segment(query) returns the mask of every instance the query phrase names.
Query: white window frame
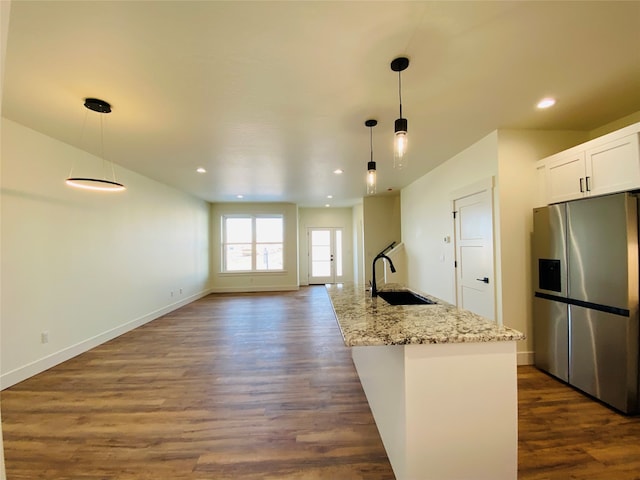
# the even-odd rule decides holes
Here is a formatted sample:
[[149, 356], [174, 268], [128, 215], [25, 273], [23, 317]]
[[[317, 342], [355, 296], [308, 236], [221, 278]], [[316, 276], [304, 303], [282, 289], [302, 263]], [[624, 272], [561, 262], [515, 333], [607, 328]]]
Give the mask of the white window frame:
[[[280, 273], [285, 272], [286, 245], [285, 238], [285, 224], [284, 215], [280, 214], [226, 214], [221, 217], [221, 260], [222, 273], [238, 275], [261, 273]], [[235, 243], [235, 242], [226, 243], [226, 223], [227, 219], [251, 219], [252, 223], [251, 254], [251, 269], [247, 270], [227, 270], [227, 245]], [[262, 244], [282, 245], [282, 260], [283, 264], [281, 269], [257, 269], [257, 257], [256, 253], [257, 249], [256, 228], [256, 219], [274, 218], [282, 220], [282, 242], [259, 242]]]

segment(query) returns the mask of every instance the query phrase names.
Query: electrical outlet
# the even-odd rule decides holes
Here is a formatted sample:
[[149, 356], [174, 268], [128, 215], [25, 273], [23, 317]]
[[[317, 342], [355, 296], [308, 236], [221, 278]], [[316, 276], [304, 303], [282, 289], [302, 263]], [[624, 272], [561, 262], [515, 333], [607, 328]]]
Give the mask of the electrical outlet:
[[42, 344], [46, 344], [49, 343], [49, 332], [47, 331], [43, 331], [41, 334], [41, 342]]

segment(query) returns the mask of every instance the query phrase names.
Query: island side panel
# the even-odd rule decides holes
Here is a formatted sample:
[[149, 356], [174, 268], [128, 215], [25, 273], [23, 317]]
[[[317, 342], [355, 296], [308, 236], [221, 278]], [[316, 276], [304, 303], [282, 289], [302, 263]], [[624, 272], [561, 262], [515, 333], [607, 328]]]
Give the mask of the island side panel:
[[406, 346], [404, 362], [405, 373], [406, 427], [406, 475], [397, 479], [434, 479], [515, 480], [517, 476], [517, 382], [515, 342], [488, 342]]
[[405, 384], [404, 367], [405, 357], [404, 346], [392, 345], [390, 346], [370, 346], [352, 347], [352, 357], [387, 454], [397, 479], [408, 478], [406, 474], [406, 441]]

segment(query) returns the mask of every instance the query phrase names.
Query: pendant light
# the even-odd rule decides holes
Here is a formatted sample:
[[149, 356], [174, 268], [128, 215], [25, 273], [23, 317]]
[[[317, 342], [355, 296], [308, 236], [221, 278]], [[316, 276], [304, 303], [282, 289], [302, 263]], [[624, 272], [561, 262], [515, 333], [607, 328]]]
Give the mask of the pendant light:
[[368, 162], [366, 184], [366, 191], [367, 195], [374, 195], [376, 192], [377, 175], [376, 172], [376, 163], [373, 159], [373, 152], [372, 133], [373, 127], [377, 126], [377, 120], [373, 119], [368, 119], [370, 120], [365, 121], [365, 126], [370, 129], [370, 161]]
[[409, 65], [409, 59], [405, 57], [398, 57], [391, 62], [391, 67], [392, 71], [398, 72], [399, 109], [400, 114], [400, 118], [396, 119], [394, 127], [395, 132], [394, 145], [394, 168], [401, 169], [405, 167], [407, 163], [406, 157], [405, 157], [407, 146], [407, 119], [402, 117], [401, 74]]
[[[105, 160], [104, 155], [104, 136], [103, 115], [111, 112], [111, 105], [107, 102], [99, 99], [91, 98], [86, 98], [84, 105], [88, 110], [91, 110], [100, 114], [100, 144], [103, 167], [103, 173], [101, 178], [85, 177], [73, 177], [73, 165], [69, 176], [66, 180], [66, 184], [73, 187], [89, 190], [113, 192], [126, 190], [123, 184], [116, 182], [115, 171], [113, 163]], [[110, 169], [110, 178], [107, 177]], [[85, 125], [86, 123], [86, 115], [85, 117]]]

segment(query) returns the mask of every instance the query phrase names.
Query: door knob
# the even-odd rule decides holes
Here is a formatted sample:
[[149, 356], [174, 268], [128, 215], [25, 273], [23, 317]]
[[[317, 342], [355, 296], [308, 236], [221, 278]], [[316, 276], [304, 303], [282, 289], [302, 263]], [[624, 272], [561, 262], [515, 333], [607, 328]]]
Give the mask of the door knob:
[[489, 278], [487, 277], [483, 277], [485, 278], [478, 278], [475, 280], [480, 281], [484, 283], [487, 284], [489, 283]]

